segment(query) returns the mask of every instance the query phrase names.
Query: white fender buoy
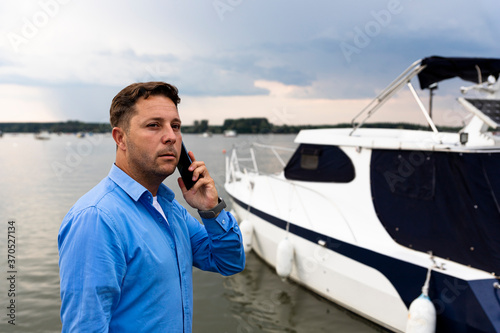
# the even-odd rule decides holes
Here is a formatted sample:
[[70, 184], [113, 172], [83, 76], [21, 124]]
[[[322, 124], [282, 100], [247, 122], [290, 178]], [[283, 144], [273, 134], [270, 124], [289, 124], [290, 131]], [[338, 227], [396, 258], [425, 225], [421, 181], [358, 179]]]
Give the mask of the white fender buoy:
[[436, 324], [436, 311], [434, 306], [430, 299], [427, 295], [422, 294], [412, 302], [409, 309], [406, 333], [434, 333]]
[[243, 220], [239, 225], [243, 239], [244, 252], [247, 253], [251, 251], [252, 249], [253, 227], [253, 223], [249, 220]]
[[430, 274], [432, 269], [432, 266], [428, 271], [426, 281], [422, 289], [422, 294], [416, 299], [412, 302], [409, 308], [407, 325], [405, 333], [434, 333], [436, 328], [436, 311], [434, 306], [432, 302], [428, 296], [428, 291], [430, 278]]
[[276, 260], [276, 271], [278, 275], [282, 278], [287, 278], [290, 274], [292, 269], [293, 263], [293, 258], [294, 250], [292, 245], [289, 239], [285, 238], [278, 244]]

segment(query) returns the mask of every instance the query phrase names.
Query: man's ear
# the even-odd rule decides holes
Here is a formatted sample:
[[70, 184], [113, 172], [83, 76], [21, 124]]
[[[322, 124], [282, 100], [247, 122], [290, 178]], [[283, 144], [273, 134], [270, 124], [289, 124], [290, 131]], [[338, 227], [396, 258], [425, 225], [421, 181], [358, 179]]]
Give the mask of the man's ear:
[[126, 134], [124, 130], [122, 128], [118, 127], [114, 127], [112, 130], [112, 136], [117, 146], [117, 150], [118, 149], [125, 151], [126, 149], [126, 145], [125, 138]]

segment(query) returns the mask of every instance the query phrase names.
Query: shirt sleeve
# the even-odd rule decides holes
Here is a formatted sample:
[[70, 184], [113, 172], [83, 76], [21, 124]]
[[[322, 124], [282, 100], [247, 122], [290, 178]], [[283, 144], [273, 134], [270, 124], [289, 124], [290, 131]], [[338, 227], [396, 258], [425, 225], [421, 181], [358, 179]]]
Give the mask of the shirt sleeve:
[[228, 276], [242, 271], [245, 266], [245, 256], [241, 233], [235, 218], [232, 214], [223, 209], [215, 219], [202, 219], [203, 226], [193, 217], [188, 214], [191, 243], [193, 254], [193, 265], [203, 270], [218, 272], [223, 275]]
[[69, 213], [63, 221], [58, 236], [61, 299], [62, 303], [61, 308], [62, 332], [107, 332], [112, 311], [116, 306], [120, 297], [120, 285], [126, 269], [125, 258], [120, 244], [120, 240], [112, 226], [112, 222], [108, 215], [93, 206], [79, 212]]

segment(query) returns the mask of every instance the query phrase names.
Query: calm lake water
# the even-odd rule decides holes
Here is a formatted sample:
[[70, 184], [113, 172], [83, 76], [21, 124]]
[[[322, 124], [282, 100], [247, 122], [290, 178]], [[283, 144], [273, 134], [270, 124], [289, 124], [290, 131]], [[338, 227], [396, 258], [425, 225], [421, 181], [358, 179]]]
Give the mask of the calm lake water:
[[[0, 140], [0, 254], [0, 308], [0, 332], [59, 332], [61, 328], [59, 313], [60, 302], [59, 291], [57, 236], [61, 221], [74, 202], [107, 175], [115, 157], [115, 145], [110, 135], [96, 135], [79, 138], [73, 135], [50, 135], [50, 140], [36, 140], [32, 134], [5, 135]], [[247, 266], [241, 274], [226, 278], [216, 274], [194, 270], [194, 332], [365, 332], [382, 332], [380, 328], [317, 296], [293, 282], [282, 281], [272, 269], [252, 253], [247, 256]], [[194, 152], [197, 159], [205, 161], [222, 197], [228, 198], [223, 188], [225, 176], [225, 150], [229, 153], [233, 146], [244, 147], [253, 142], [283, 146], [294, 147], [292, 135], [239, 136], [231, 139], [215, 135], [209, 139], [193, 135], [184, 135], [184, 141], [187, 147]], [[177, 173], [164, 182], [174, 190], [179, 201], [185, 203], [176, 184]], [[9, 318], [11, 300], [15, 301], [15, 326], [8, 323]], [[269, 163], [274, 159], [262, 158], [269, 170], [280, 166]], [[15, 236], [15, 249], [7, 249], [9, 236], [12, 242]]]

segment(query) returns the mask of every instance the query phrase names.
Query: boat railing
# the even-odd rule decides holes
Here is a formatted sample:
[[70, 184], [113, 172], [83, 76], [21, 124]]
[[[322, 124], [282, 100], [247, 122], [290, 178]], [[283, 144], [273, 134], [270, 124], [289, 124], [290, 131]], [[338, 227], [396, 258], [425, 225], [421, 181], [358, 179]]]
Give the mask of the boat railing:
[[238, 154], [237, 149], [233, 149], [230, 157], [226, 157], [226, 182], [237, 180], [239, 174], [251, 172], [257, 174], [259, 173], [264, 174], [265, 172], [258, 167], [257, 156], [254, 148], [261, 148], [271, 152], [274, 156], [281, 166], [281, 168], [285, 168], [286, 164], [282, 157], [278, 152], [280, 150], [290, 152], [296, 151], [293, 148], [268, 145], [257, 143], [252, 143], [249, 148], [249, 156], [244, 157]]
[[[252, 143], [249, 148], [249, 157], [243, 157], [238, 155], [237, 149], [233, 149], [230, 157], [226, 157], [226, 183], [230, 183], [240, 181], [251, 173], [262, 175], [267, 175], [275, 181], [281, 182], [285, 182], [291, 186], [291, 191], [298, 195], [304, 191], [317, 196], [328, 202], [331, 208], [337, 212], [339, 218], [346, 226], [349, 231], [351, 237], [351, 241], [357, 243], [358, 241], [354, 233], [350, 224], [344, 215], [341, 208], [328, 196], [321, 192], [310, 187], [301, 185], [300, 182], [291, 182], [275, 174], [262, 172], [258, 167], [257, 162], [256, 155], [254, 148], [262, 148], [272, 152], [283, 168], [287, 165], [281, 156], [278, 152], [280, 150], [294, 153], [295, 149], [284, 147], [260, 144], [261, 143]], [[311, 216], [307, 209], [303, 207], [308, 224], [313, 228], [318, 227], [317, 222]], [[248, 179], [249, 184], [253, 189], [253, 181]], [[240, 162], [247, 163], [245, 166]], [[298, 201], [303, 203], [303, 200]]]

